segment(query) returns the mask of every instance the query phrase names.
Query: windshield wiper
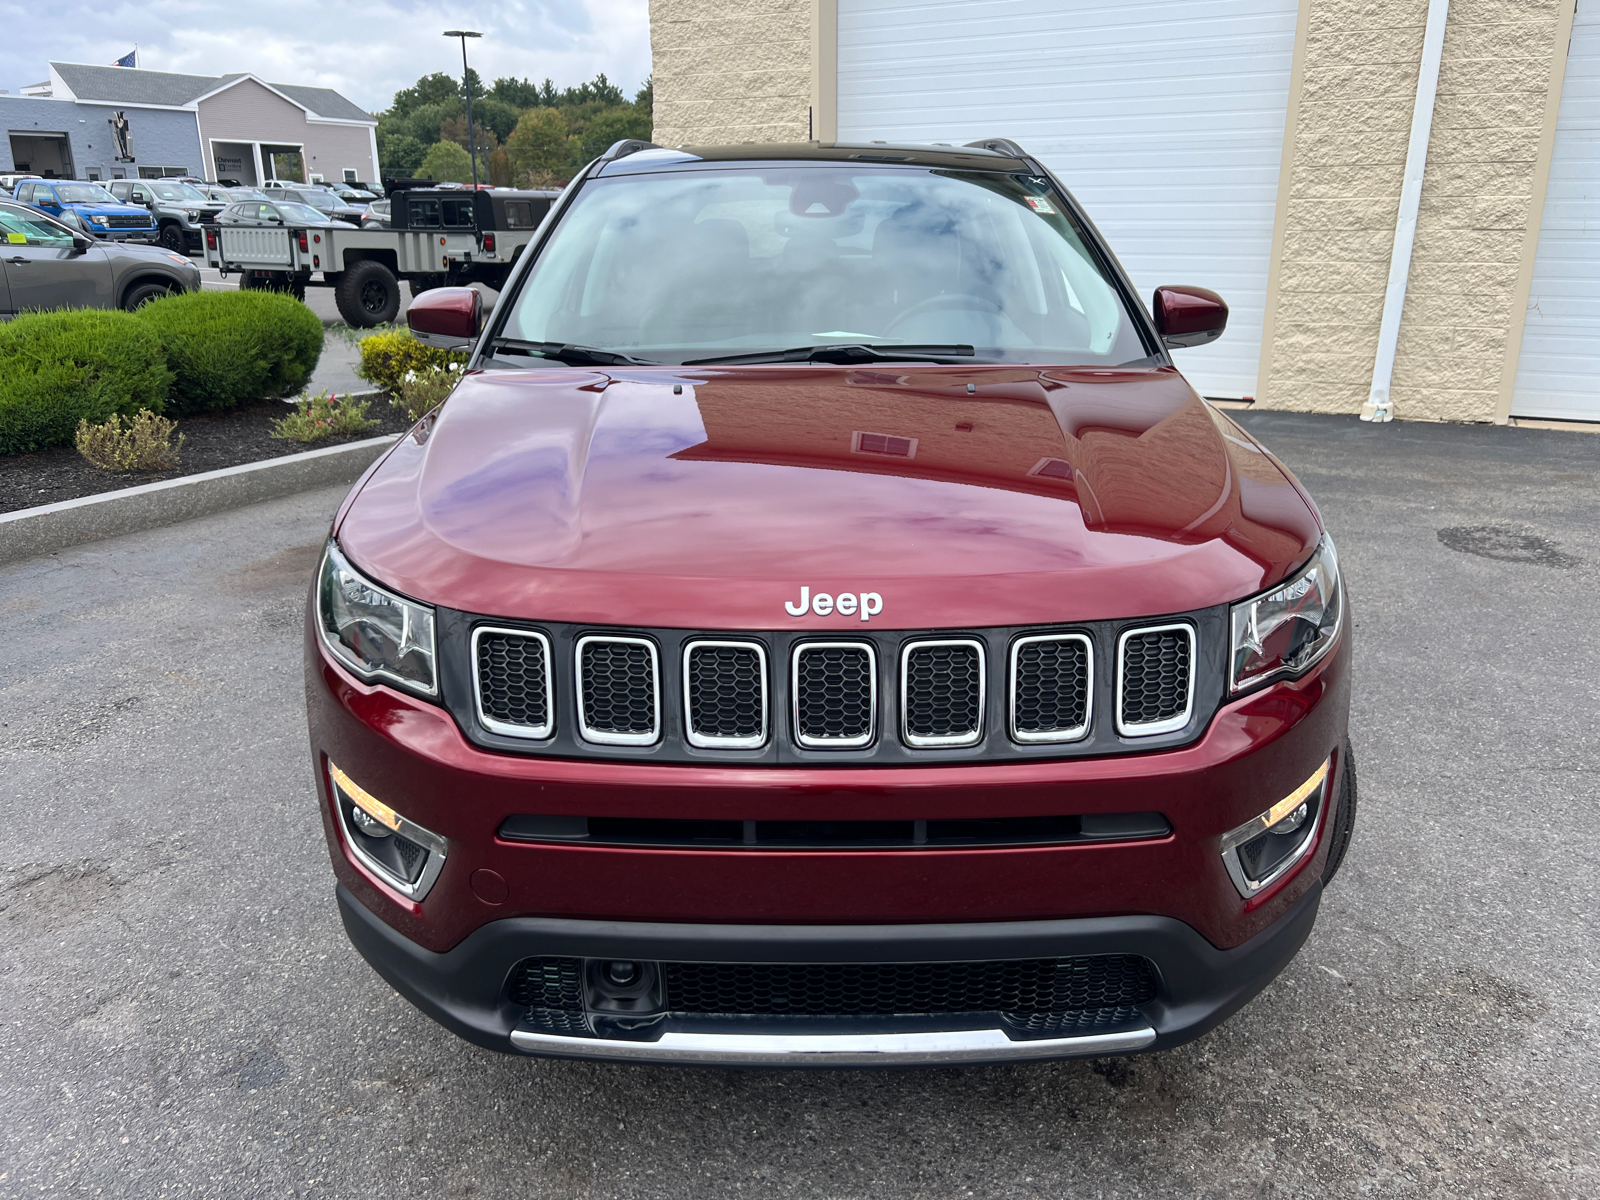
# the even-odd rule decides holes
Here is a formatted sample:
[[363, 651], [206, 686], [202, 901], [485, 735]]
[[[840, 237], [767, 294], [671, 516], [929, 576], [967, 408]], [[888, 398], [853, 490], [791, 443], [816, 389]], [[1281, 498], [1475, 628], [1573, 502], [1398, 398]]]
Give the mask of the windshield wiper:
[[500, 337], [492, 340], [489, 347], [492, 354], [502, 351], [539, 357], [569, 365], [661, 365], [650, 360], [635, 358], [619, 352], [569, 343], [526, 341], [512, 338]]
[[971, 358], [975, 353], [974, 346], [965, 344], [887, 345], [880, 347], [868, 344], [823, 344], [698, 359], [685, 361], [682, 365], [727, 365], [795, 362], [845, 363], [882, 361], [903, 362], [948, 362], [958, 358]]

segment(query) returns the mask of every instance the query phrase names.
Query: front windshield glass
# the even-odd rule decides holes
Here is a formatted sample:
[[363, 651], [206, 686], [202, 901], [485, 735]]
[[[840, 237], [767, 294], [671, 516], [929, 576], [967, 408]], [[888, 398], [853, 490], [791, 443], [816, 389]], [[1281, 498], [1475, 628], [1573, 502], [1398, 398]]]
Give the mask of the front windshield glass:
[[66, 246], [74, 243], [74, 234], [37, 212], [0, 204], [0, 245], [15, 244], [54, 246]]
[[252, 189], [232, 189], [228, 194], [233, 198], [249, 200], [267, 200], [271, 198], [265, 193], [261, 191]]
[[57, 184], [56, 191], [62, 201], [66, 203], [107, 204], [118, 203], [108, 190], [98, 185], [92, 184]]
[[178, 201], [206, 201], [207, 197], [195, 187], [184, 183], [160, 182], [150, 184], [152, 190], [160, 199]]
[[327, 218], [324, 213], [306, 204], [276, 201], [277, 208], [287, 221], [294, 223], [302, 223], [327, 224]]
[[1142, 360], [1149, 353], [1086, 240], [1046, 181], [1027, 176], [946, 170], [811, 166], [764, 169], [685, 171], [590, 181], [557, 227], [515, 302], [501, 335], [526, 342], [578, 344], [665, 363], [827, 344], [971, 346], [975, 358], [996, 361], [1110, 364]]

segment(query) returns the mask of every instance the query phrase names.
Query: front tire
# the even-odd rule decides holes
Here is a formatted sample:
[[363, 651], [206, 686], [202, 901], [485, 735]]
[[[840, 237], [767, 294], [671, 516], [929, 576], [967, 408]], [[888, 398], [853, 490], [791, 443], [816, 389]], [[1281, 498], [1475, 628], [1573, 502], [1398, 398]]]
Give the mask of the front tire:
[[159, 234], [159, 242], [165, 248], [176, 253], [182, 254], [186, 253], [186, 241], [185, 234], [182, 228], [175, 224], [168, 224], [162, 228]]
[[171, 295], [171, 290], [167, 285], [159, 283], [143, 283], [132, 287], [124, 297], [122, 306], [125, 311], [133, 312], [150, 302]]
[[1325, 887], [1331, 882], [1343, 863], [1352, 836], [1357, 810], [1358, 790], [1355, 761], [1351, 744], [1346, 740], [1342, 753], [1343, 767], [1333, 823], [1329, 836], [1330, 841], [1328, 854], [1321, 881]]
[[399, 283], [396, 277], [384, 264], [369, 260], [355, 263], [343, 272], [336, 286], [335, 297], [339, 313], [351, 327], [368, 328], [392, 322], [398, 314], [400, 303]]

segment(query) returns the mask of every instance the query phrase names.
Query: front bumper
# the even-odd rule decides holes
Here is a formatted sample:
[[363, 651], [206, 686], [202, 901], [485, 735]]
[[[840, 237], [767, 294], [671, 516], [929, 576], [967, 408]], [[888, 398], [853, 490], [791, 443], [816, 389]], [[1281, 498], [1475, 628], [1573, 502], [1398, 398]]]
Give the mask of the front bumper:
[[[1312, 929], [1322, 892], [1315, 881], [1275, 922], [1240, 945], [1221, 951], [1183, 922], [1156, 916], [1124, 916], [1052, 921], [907, 925], [693, 925], [519, 917], [490, 922], [445, 953], [430, 952], [396, 932], [341, 885], [336, 889], [339, 907], [349, 938], [376, 971], [418, 1008], [464, 1038], [496, 1051], [571, 1058], [730, 1066], [866, 1066], [953, 1065], [1098, 1056], [1170, 1048], [1200, 1036], [1248, 1002], [1294, 957]], [[718, 1022], [672, 1015], [641, 1036], [576, 1036], [530, 1022], [531, 1010], [512, 1002], [508, 981], [520, 960], [543, 955], [609, 960], [771, 963], [806, 961], [835, 963], [946, 962], [1142, 954], [1156, 966], [1157, 994], [1119, 1027], [1060, 1037], [1018, 1037], [991, 1013], [911, 1020], [730, 1018]]]
[[105, 229], [90, 227], [89, 232], [98, 239], [115, 242], [129, 242], [145, 244], [154, 244], [159, 236], [155, 228], [123, 230], [119, 229]]

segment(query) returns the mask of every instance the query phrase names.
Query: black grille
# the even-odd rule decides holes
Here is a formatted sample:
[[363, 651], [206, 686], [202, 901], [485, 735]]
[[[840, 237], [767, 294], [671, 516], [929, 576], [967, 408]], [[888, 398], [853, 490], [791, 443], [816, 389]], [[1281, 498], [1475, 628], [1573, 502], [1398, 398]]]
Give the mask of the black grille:
[[938, 644], [914, 646], [907, 649], [904, 670], [904, 712], [906, 732], [910, 741], [968, 742], [977, 740], [981, 727], [983, 692], [981, 652], [974, 644]]
[[638, 738], [654, 737], [657, 727], [656, 686], [654, 656], [649, 645], [638, 642], [596, 639], [584, 642], [580, 650], [582, 712], [585, 729], [593, 733]]
[[844, 742], [853, 741], [863, 744], [870, 739], [873, 727], [873, 655], [865, 646], [802, 646], [796, 652], [796, 707], [798, 734], [802, 741]]
[[550, 698], [548, 694], [548, 666], [544, 641], [534, 636], [488, 631], [479, 634], [477, 669], [483, 716], [498, 723], [534, 730], [548, 729], [550, 722]]
[[582, 988], [582, 959], [566, 957], [536, 957], [522, 960], [513, 971], [509, 997], [514, 1004], [570, 1012], [584, 1011]]
[[1056, 959], [939, 963], [830, 964], [728, 964], [672, 962], [662, 963], [669, 1011], [712, 1014], [879, 1015], [1003, 1011], [1009, 1013], [1047, 1013], [1129, 1006], [1155, 998], [1155, 979], [1151, 964], [1141, 956], [1109, 955]]
[[693, 734], [706, 739], [759, 739], [764, 734], [765, 718], [764, 673], [761, 653], [752, 646], [715, 645], [697, 645], [688, 650], [687, 679], [690, 724]]
[[151, 219], [146, 215], [109, 215], [95, 219], [103, 222], [107, 228], [120, 229], [148, 229], [154, 227]]
[[1137, 633], [1126, 638], [1122, 652], [1121, 723], [1125, 726], [1153, 724], [1173, 719], [1183, 713], [1187, 706], [1191, 665], [1191, 634], [1186, 628]]
[[1060, 735], [1074, 735], [1086, 726], [1090, 694], [1089, 653], [1086, 642], [1077, 638], [1052, 638], [1024, 642], [1017, 647], [1014, 659], [1013, 730], [1027, 740], [1047, 740]]

